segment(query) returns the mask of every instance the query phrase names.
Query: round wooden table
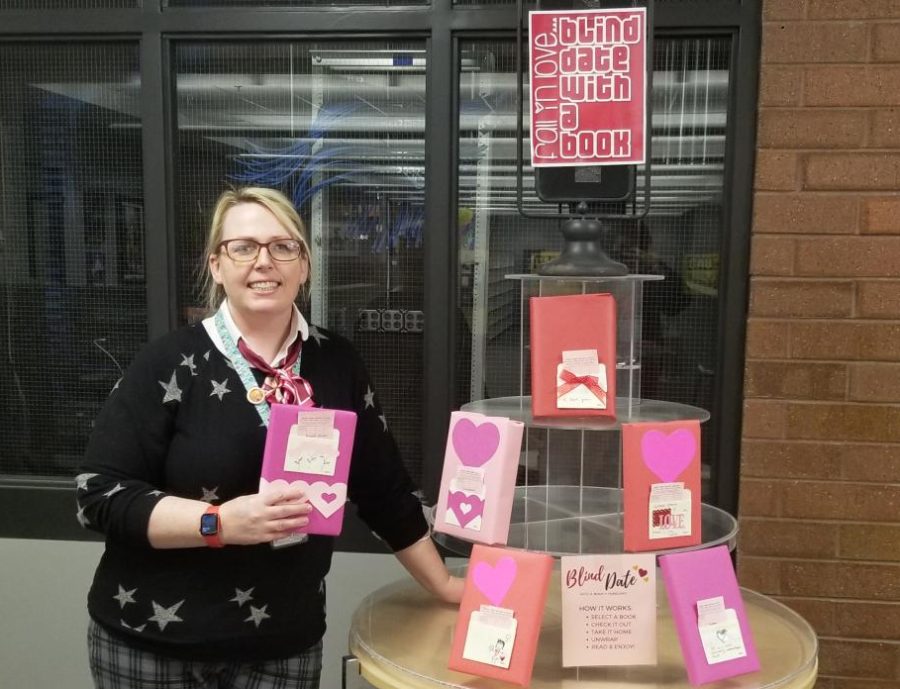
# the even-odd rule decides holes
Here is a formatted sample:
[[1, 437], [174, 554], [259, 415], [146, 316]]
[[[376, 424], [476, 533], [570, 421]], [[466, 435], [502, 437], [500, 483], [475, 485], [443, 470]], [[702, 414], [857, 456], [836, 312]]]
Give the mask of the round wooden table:
[[[410, 579], [383, 587], [366, 598], [355, 612], [350, 628], [350, 650], [358, 658], [363, 677], [379, 689], [510, 689], [511, 684], [447, 670], [452, 635], [457, 616], [457, 608], [437, 601]], [[562, 668], [559, 577], [557, 572], [552, 582], [544, 617], [532, 681], [531, 689], [690, 689], [663, 586], [658, 587], [658, 664], [654, 666], [620, 666]], [[758, 672], [706, 685], [707, 689], [812, 689], [817, 672], [817, 641], [814, 631], [799, 615], [772, 599], [747, 589], [741, 589], [762, 667]]]

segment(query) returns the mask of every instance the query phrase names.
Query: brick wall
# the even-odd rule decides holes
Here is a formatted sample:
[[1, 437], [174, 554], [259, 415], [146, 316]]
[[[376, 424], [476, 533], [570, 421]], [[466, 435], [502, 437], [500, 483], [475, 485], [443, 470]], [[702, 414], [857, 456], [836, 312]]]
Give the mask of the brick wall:
[[900, 685], [900, 192], [900, 0], [763, 0], [763, 28], [741, 471], [739, 575], [742, 584], [773, 596], [802, 613], [820, 636], [820, 689], [897, 689]]

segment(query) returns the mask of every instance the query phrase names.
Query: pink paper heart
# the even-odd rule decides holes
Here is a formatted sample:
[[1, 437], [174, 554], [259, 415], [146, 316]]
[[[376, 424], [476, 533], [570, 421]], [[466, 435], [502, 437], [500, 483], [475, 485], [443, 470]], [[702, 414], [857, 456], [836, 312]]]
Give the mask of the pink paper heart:
[[641, 437], [641, 449], [643, 460], [648, 469], [664, 482], [669, 483], [675, 481], [680, 474], [691, 464], [696, 453], [697, 445], [694, 435], [686, 429], [679, 429], [668, 435], [656, 430], [649, 431]]
[[333, 501], [338, 497], [335, 493], [322, 493], [321, 495], [321, 499], [327, 503], [331, 503]]
[[473, 573], [473, 580], [476, 587], [493, 605], [500, 606], [513, 583], [517, 572], [517, 566], [513, 557], [505, 556], [500, 558], [494, 567], [482, 561], [476, 564]]
[[484, 505], [483, 500], [476, 496], [468, 496], [462, 492], [450, 492], [448, 496], [448, 506], [456, 518], [460, 526], [464, 527], [475, 518], [482, 515]]
[[479, 467], [488, 461], [498, 449], [500, 441], [500, 435], [498, 427], [493, 422], [486, 422], [476, 426], [470, 419], [463, 418], [457, 422], [452, 431], [452, 441], [453, 447], [461, 462], [466, 466]]

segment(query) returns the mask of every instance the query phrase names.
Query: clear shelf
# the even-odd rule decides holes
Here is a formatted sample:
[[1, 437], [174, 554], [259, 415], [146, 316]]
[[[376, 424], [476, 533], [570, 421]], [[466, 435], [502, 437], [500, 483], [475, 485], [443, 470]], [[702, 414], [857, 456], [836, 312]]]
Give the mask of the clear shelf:
[[[544, 552], [556, 556], [578, 554], [606, 554], [623, 553], [622, 492], [616, 488], [581, 486], [518, 486], [515, 491], [510, 529], [507, 547]], [[701, 543], [695, 546], [659, 550], [659, 554], [701, 549], [726, 544], [730, 550], [735, 547], [738, 528], [736, 519], [725, 511], [711, 505], [701, 504]], [[467, 557], [472, 549], [470, 542], [435, 531], [432, 536], [439, 544], [456, 554]]]
[[[363, 601], [352, 618], [349, 638], [351, 651], [359, 660], [364, 678], [380, 689], [509, 689], [509, 684], [452, 671], [447, 668], [451, 641], [458, 614], [457, 606], [441, 603], [408, 579], [379, 589]], [[559, 575], [558, 568], [552, 579], [543, 621], [531, 689], [690, 689], [664, 589], [659, 583], [657, 604], [658, 618], [657, 631], [658, 663], [654, 666], [619, 666], [562, 668], [562, 650]], [[817, 642], [815, 633], [801, 617], [781, 604], [756, 592], [741, 589], [761, 665], [761, 671], [704, 685], [704, 689], [810, 689], [815, 682], [817, 669]]]
[[678, 403], [646, 399], [641, 400], [639, 404], [628, 405], [628, 399], [617, 397], [617, 417], [549, 417], [535, 419], [531, 414], [531, 396], [512, 396], [480, 400], [467, 403], [461, 407], [461, 411], [481, 413], [486, 415], [506, 417], [524, 423], [530, 427], [556, 429], [596, 431], [618, 431], [623, 423], [658, 422], [681, 420], [698, 420], [702, 423], [710, 419], [710, 413], [706, 409]]
[[506, 274], [505, 279], [516, 280], [527, 283], [542, 283], [546, 284], [555, 282], [566, 283], [581, 283], [593, 285], [608, 283], [614, 283], [625, 284], [635, 282], [661, 281], [665, 279], [664, 275], [652, 274], [630, 274], [622, 276], [549, 276], [534, 274]]

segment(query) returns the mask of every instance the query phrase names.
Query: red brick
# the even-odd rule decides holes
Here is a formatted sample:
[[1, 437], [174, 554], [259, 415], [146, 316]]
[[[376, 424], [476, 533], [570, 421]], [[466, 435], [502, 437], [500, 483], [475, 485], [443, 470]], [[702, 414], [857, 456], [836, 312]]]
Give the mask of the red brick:
[[826, 675], [835, 675], [852, 677], [894, 679], [898, 676], [896, 670], [900, 661], [900, 645], [888, 643], [825, 638], [820, 640], [819, 653], [819, 672]]
[[773, 440], [755, 440], [747, 439], [742, 442], [741, 475], [745, 479], [754, 477], [777, 479], [792, 478], [815, 479], [831, 479], [840, 476], [843, 455], [853, 453], [843, 444]]
[[[814, 689], [897, 689], [897, 684], [896, 680], [885, 680], [865, 679], [841, 677], [831, 678], [823, 678], [820, 674]], [[828, 682], [826, 684], [819, 685], [823, 682]]]
[[747, 324], [746, 355], [748, 359], [769, 358], [787, 358], [789, 353], [790, 327], [788, 323], [781, 321], [774, 321], [758, 319], [750, 319]]
[[887, 23], [877, 25], [873, 27], [873, 56], [876, 62], [900, 62], [900, 23]]
[[883, 64], [875, 66], [838, 65], [810, 66], [806, 69], [804, 81], [804, 92], [805, 104], [809, 106], [835, 106], [839, 107], [868, 106], [882, 107], [900, 104], [900, 65]]
[[763, 21], [784, 20], [795, 20], [804, 18], [806, 10], [806, 0], [766, 0], [763, 4]]
[[808, 8], [807, 18], [811, 20], [828, 19], [860, 19], [897, 18], [900, 14], [900, 0], [808, 0]]
[[[900, 562], [900, 524], [842, 524], [838, 531], [838, 554], [841, 559], [892, 562]], [[895, 628], [900, 635], [900, 624]]]
[[829, 237], [825, 238], [801, 238], [797, 240], [796, 271], [798, 275], [822, 277], [900, 277], [900, 237]]
[[850, 399], [856, 401], [881, 402], [900, 402], [900, 364], [889, 364], [861, 363], [850, 365]]
[[833, 635], [847, 637], [865, 639], [877, 639], [895, 641], [900, 639], [900, 604], [885, 602], [873, 603], [863, 602], [837, 602], [834, 612], [836, 629]]
[[790, 152], [767, 150], [757, 150], [755, 169], [755, 189], [770, 191], [791, 191], [799, 188], [799, 167], [797, 154]]
[[814, 190], [835, 190], [839, 191], [856, 190], [894, 190], [900, 187], [900, 153], [813, 153], [806, 156], [804, 175], [804, 188]]
[[741, 585], [767, 595], [777, 595], [781, 588], [781, 579], [782, 561], [778, 559], [739, 555], [737, 559], [737, 567], [738, 579]]
[[785, 433], [785, 403], [774, 401], [745, 399], [743, 407], [743, 437], [748, 438], [783, 438]]
[[859, 223], [859, 201], [856, 197], [809, 193], [799, 194], [756, 193], [754, 200], [753, 234], [775, 233], [854, 234], [857, 230]]
[[865, 24], [856, 22], [829, 22], [821, 23], [799, 22], [772, 22], [763, 24], [762, 49], [762, 63], [827, 63], [831, 62], [848, 63], [867, 61], [868, 53], [868, 28]]
[[752, 237], [750, 271], [750, 275], [777, 276], [793, 276], [794, 252], [795, 241], [791, 238], [769, 235], [756, 234]]
[[820, 519], [849, 520], [879, 522], [891, 522], [900, 520], [900, 486], [882, 485], [871, 483], [855, 483], [800, 481], [784, 481], [780, 486], [781, 514], [786, 517], [809, 519]]
[[790, 439], [833, 440], [895, 443], [900, 442], [900, 407], [888, 405], [839, 403], [786, 403], [786, 437]]
[[900, 235], [900, 199], [892, 198], [875, 198], [867, 199], [864, 203], [864, 219], [862, 225], [862, 231], [866, 234], [893, 234]]
[[807, 598], [778, 597], [779, 601], [792, 609], [807, 621], [820, 636], [835, 635], [837, 630], [836, 617], [836, 601]]
[[763, 109], [759, 116], [759, 133], [757, 144], [763, 148], [798, 149], [860, 148], [865, 142], [869, 123], [868, 113], [862, 110], [815, 109]]
[[900, 565], [886, 564], [851, 563], [806, 560], [797, 562], [783, 561], [780, 571], [781, 577], [781, 593], [788, 596], [825, 597], [872, 600], [900, 600]]
[[841, 469], [839, 474], [842, 478], [855, 481], [866, 481], [890, 483], [900, 483], [900, 444], [862, 444], [856, 445], [844, 443], [840, 443], [845, 451], [841, 459]]
[[780, 515], [779, 498], [780, 491], [777, 482], [763, 480], [747, 479], [741, 482], [739, 501], [739, 513], [742, 518], [752, 516], [772, 517]]
[[794, 323], [790, 327], [789, 351], [792, 359], [843, 360], [900, 361], [900, 324], [863, 323], [850, 321], [807, 321]]
[[853, 302], [853, 284], [848, 281], [797, 280], [789, 281], [764, 278], [752, 278], [751, 283], [751, 291], [749, 311], [750, 315], [758, 317], [844, 318], [852, 316]]
[[742, 555], [753, 555], [773, 557], [834, 559], [838, 551], [837, 535], [833, 524], [822, 522], [804, 522], [742, 517], [740, 521], [739, 542], [739, 551]]
[[802, 100], [803, 68], [795, 66], [763, 65], [760, 72], [759, 101], [760, 107], [781, 106], [791, 106], [800, 105]]
[[[864, 318], [893, 319], [900, 319], [900, 281], [865, 281], [859, 283], [858, 288], [856, 306], [858, 316]], [[900, 257], [896, 257], [899, 262]]]
[[838, 364], [811, 364], [791, 362], [776, 362], [756, 361], [746, 363], [745, 397], [760, 398], [823, 400], [836, 400], [845, 399], [847, 387], [847, 373], [846, 366]]
[[900, 148], [900, 110], [896, 109], [879, 109], [871, 113], [872, 122], [870, 128], [870, 137], [869, 146], [876, 148]]

